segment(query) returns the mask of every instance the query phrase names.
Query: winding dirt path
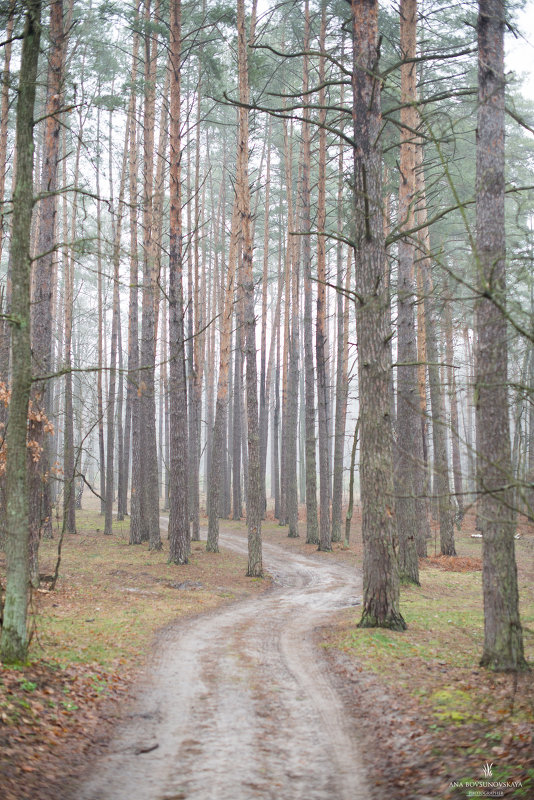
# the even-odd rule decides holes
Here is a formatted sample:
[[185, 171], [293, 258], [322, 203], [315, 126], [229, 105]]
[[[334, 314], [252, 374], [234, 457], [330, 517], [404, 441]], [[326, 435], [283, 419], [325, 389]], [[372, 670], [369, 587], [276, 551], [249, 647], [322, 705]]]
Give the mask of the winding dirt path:
[[[107, 754], [92, 765], [90, 776], [76, 792], [77, 800], [320, 800], [368, 800], [369, 796], [353, 721], [345, 710], [325, 671], [325, 663], [313, 642], [313, 629], [328, 622], [333, 610], [355, 604], [361, 592], [361, 580], [348, 568], [331, 560], [292, 553], [274, 544], [264, 543], [264, 566], [276, 580], [274, 588], [264, 593], [169, 628], [161, 641], [143, 689]], [[246, 539], [234, 533], [221, 532], [221, 545], [246, 553]]]

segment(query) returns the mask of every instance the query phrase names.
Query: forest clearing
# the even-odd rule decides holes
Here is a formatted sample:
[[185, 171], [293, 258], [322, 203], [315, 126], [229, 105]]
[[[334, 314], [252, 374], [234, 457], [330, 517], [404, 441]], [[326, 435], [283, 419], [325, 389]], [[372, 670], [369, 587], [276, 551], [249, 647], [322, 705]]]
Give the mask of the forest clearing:
[[0, 1], [0, 795], [10, 800], [450, 800], [473, 797], [534, 798], [534, 718], [531, 670], [534, 653], [534, 71], [534, 2], [407, 0], [4, 0]]

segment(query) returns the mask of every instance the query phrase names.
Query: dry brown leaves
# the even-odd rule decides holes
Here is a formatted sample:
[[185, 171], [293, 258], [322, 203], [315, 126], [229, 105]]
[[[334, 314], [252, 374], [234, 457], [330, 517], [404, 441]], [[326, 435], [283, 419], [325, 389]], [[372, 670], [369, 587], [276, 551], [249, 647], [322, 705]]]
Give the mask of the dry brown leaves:
[[[23, 797], [30, 797], [34, 800], [57, 800], [68, 781], [78, 774], [82, 766], [85, 752], [105, 735], [107, 724], [113, 720], [115, 704], [126, 695], [132, 676], [125, 671], [123, 664], [117, 663], [114, 670], [104, 670], [99, 665], [75, 664], [65, 667], [40, 661], [29, 666], [14, 668], [0, 667], [0, 773], [2, 777], [2, 800], [19, 800]], [[65, 759], [66, 748], [70, 758]]]
[[482, 562], [481, 558], [473, 557], [449, 556], [439, 554], [439, 555], [427, 557], [419, 561], [420, 568], [436, 567], [445, 571], [458, 572], [462, 573], [482, 570]]

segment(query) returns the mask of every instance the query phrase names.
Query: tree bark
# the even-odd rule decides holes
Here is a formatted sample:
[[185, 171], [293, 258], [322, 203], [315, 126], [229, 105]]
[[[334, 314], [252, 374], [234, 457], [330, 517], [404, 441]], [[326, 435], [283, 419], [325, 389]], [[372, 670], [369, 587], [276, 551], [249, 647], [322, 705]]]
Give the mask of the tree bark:
[[100, 121], [101, 115], [100, 108], [97, 108], [97, 129], [96, 136], [97, 156], [95, 170], [97, 200], [96, 201], [97, 252], [97, 295], [98, 317], [98, 341], [97, 345], [98, 351], [97, 394], [98, 439], [99, 447], [100, 503], [100, 514], [105, 515], [106, 484], [105, 433], [103, 398], [104, 337], [104, 316], [102, 270], [102, 231], [101, 208], [100, 173]]
[[246, 367], [246, 390], [248, 450], [247, 526], [248, 542], [248, 564], [247, 575], [251, 577], [259, 577], [263, 575], [261, 534], [262, 504], [257, 383], [256, 344], [254, 300], [253, 257], [248, 169], [248, 143], [249, 131], [247, 106], [249, 99], [247, 53], [247, 42], [245, 28], [244, 0], [237, 0], [238, 71], [239, 75], [239, 97], [242, 104], [239, 111], [237, 190], [239, 217], [243, 240], [242, 284], [241, 289], [244, 304]]
[[[134, 486], [138, 487], [138, 479], [133, 480], [134, 460], [139, 464], [138, 447], [137, 437], [137, 457], [134, 453], [135, 449], [132, 433], [134, 426], [134, 408], [136, 404], [137, 393], [136, 389], [138, 360], [138, 336], [137, 332], [138, 320], [137, 298], [138, 294], [137, 227], [137, 155], [136, 114], [137, 102], [136, 93], [132, 90], [131, 99], [131, 114], [129, 118], [129, 158], [128, 185], [129, 207], [130, 251], [129, 300], [128, 327], [128, 360], [126, 382], [126, 402], [123, 459], [123, 474], [121, 507], [126, 516], [128, 512], [127, 496], [130, 468], [130, 455], [132, 462], [132, 484], [131, 503], [134, 499]], [[134, 31], [132, 50], [131, 82], [133, 87], [137, 78], [137, 68], [139, 44], [139, 35]], [[135, 528], [133, 513], [130, 522], [130, 545], [140, 540], [140, 530]], [[137, 5], [135, 19], [137, 24], [139, 13], [139, 5]], [[139, 526], [140, 520], [138, 513], [134, 516]]]
[[356, 247], [355, 280], [359, 296], [356, 307], [358, 345], [361, 450], [360, 463], [364, 557], [363, 571], [364, 581], [363, 612], [359, 627], [383, 627], [401, 630], [407, 627], [399, 609], [399, 586], [393, 488], [393, 441], [389, 390], [391, 363], [391, 335], [388, 323], [389, 295], [386, 285], [386, 263], [381, 191], [381, 156], [378, 143], [381, 126], [380, 86], [373, 76], [377, 71], [377, 27], [378, 5], [376, 0], [352, 0], [354, 59], [353, 84], [355, 225]]
[[517, 572], [514, 548], [514, 516], [511, 491], [507, 486], [512, 480], [507, 382], [507, 319], [497, 305], [504, 306], [506, 299], [505, 261], [506, 255], [504, 190], [505, 186], [505, 99], [504, 44], [505, 8], [503, 0], [479, 0], [478, 27], [478, 93], [476, 191], [476, 262], [480, 295], [476, 305], [477, 350], [476, 355], [476, 405], [478, 441], [477, 466], [479, 484], [482, 494], [480, 501], [480, 516], [483, 532], [483, 580], [485, 635], [481, 665], [501, 672], [526, 668], [518, 604]]
[[326, 121], [325, 98], [325, 58], [326, 24], [326, 2], [323, 0], [321, 7], [321, 24], [319, 46], [321, 53], [319, 60], [319, 84], [321, 88], [319, 92], [319, 154], [318, 179], [317, 224], [318, 235], [317, 242], [317, 295], [316, 340], [317, 394], [318, 415], [319, 449], [320, 502], [319, 509], [319, 550], [328, 551], [332, 549], [330, 519], [330, 485], [329, 452], [330, 446], [328, 424], [328, 390], [326, 366], [326, 348], [327, 336], [325, 315], [326, 309], [326, 240], [324, 235], [326, 219], [326, 130], [324, 126]]
[[268, 422], [269, 418], [267, 380], [267, 317], [268, 295], [269, 237], [270, 226], [269, 222], [270, 202], [271, 168], [271, 119], [269, 118], [267, 133], [267, 156], [265, 186], [264, 211], [263, 265], [262, 286], [261, 342], [260, 355], [260, 443], [261, 479], [264, 511], [266, 507], [266, 469], [268, 438]]
[[[144, 515], [148, 530], [149, 551], [162, 549], [159, 525], [159, 505], [157, 455], [155, 392], [155, 303], [157, 288], [157, 280], [153, 241], [154, 233], [153, 196], [154, 188], [153, 183], [155, 111], [155, 93], [157, 58], [157, 35], [153, 32], [145, 34], [145, 90], [143, 120], [144, 133], [143, 140], [143, 166], [144, 180], [143, 213], [143, 279], [139, 377], [141, 421], [140, 440], [142, 452], [141, 467], [141, 500], [144, 505]], [[145, 21], [150, 22], [150, 0], [145, 0]], [[157, 20], [160, 0], [156, 0], [153, 16]]]
[[[74, 262], [71, 254], [66, 247], [63, 254], [64, 270], [65, 298], [64, 354], [65, 382], [64, 451], [63, 530], [68, 533], [76, 534], [75, 500], [75, 468], [74, 435], [73, 387], [72, 366], [72, 334], [74, 291]], [[77, 196], [75, 196], [73, 202], [70, 235], [70, 239], [74, 242], [76, 238]], [[78, 185], [79, 175], [79, 165], [81, 146], [81, 135], [77, 143], [74, 174], [74, 184]], [[64, 224], [65, 240], [68, 240], [67, 211], [66, 197], [64, 197]], [[63, 135], [64, 154], [63, 177], [66, 186], [66, 158], [65, 135]]]
[[29, 505], [27, 471], [27, 425], [32, 373], [32, 363], [30, 337], [30, 279], [31, 271], [30, 248], [33, 202], [34, 110], [41, 27], [41, 3], [37, 0], [28, 0], [22, 48], [16, 118], [17, 173], [13, 194], [13, 221], [11, 245], [12, 289], [11, 315], [12, 319], [12, 389], [9, 424], [7, 434], [7, 498], [6, 587], [0, 648], [0, 656], [4, 663], [24, 662], [27, 656], [28, 638], [26, 625], [29, 582], [28, 548], [29, 544]]
[[[109, 391], [107, 407], [107, 450], [105, 520], [104, 535], [112, 535], [113, 511], [113, 505], [115, 486], [114, 472], [115, 468], [115, 426], [116, 388], [120, 317], [120, 266], [122, 223], [124, 212], [124, 199], [128, 161], [129, 121], [127, 121], [120, 178], [120, 182], [118, 202], [114, 225], [114, 231], [112, 255], [113, 273], [113, 291], [112, 322], [109, 375]], [[112, 200], [112, 182], [113, 178], [110, 164], [110, 196]], [[111, 135], [109, 144], [111, 150]]]
[[[15, 0], [10, 0], [7, 23], [5, 33], [6, 44], [4, 46], [4, 64], [2, 74], [2, 82], [0, 108], [0, 202], [3, 203], [5, 198], [5, 187], [8, 133], [9, 111], [9, 94], [10, 68], [12, 48], [12, 43], [11, 39], [13, 31], [15, 15]], [[4, 231], [4, 218], [0, 218], [0, 261], [2, 255]]]
[[[307, 522], [306, 543], [319, 544], [319, 532], [317, 506], [317, 478], [315, 412], [315, 375], [313, 351], [313, 311], [311, 269], [311, 247], [310, 236], [305, 234], [311, 229], [310, 174], [311, 148], [309, 120], [309, 110], [306, 106], [303, 110], [302, 137], [302, 148], [301, 197], [300, 201], [302, 242], [302, 259], [304, 282], [304, 359], [305, 381], [305, 443], [306, 479], [306, 516]], [[305, 19], [304, 52], [307, 53], [309, 47], [310, 27], [309, 4], [306, 0], [305, 7]], [[309, 82], [309, 72], [308, 55], [303, 56], [303, 93], [306, 98]]]
[[222, 462], [225, 458], [225, 423], [227, 416], [228, 390], [228, 379], [231, 356], [231, 323], [233, 316], [233, 302], [235, 290], [235, 279], [237, 259], [236, 254], [238, 233], [237, 228], [238, 216], [237, 203], [234, 203], [232, 218], [226, 289], [225, 293], [221, 325], [220, 346], [220, 358], [212, 452], [212, 459], [209, 471], [208, 499], [209, 515], [207, 543], [206, 548], [208, 552], [218, 552], [221, 475]]
[[233, 381], [233, 399], [232, 448], [232, 504], [233, 518], [236, 522], [242, 518], [241, 465], [242, 447], [241, 448], [243, 410], [242, 405], [242, 366], [243, 346], [242, 342], [243, 330], [242, 314], [240, 308], [241, 303], [237, 298], [235, 316], [236, 324]]
[[169, 561], [178, 564], [188, 563], [190, 550], [190, 533], [188, 503], [188, 458], [187, 389], [185, 363], [183, 292], [182, 232], [181, 206], [182, 202], [180, 165], [181, 157], [181, 85], [180, 81], [181, 37], [181, 0], [171, 0], [170, 51], [171, 84], [170, 93], [170, 225], [169, 262], [169, 333], [170, 449]]
[[456, 371], [454, 363], [454, 341], [452, 315], [452, 297], [448, 291], [445, 303], [445, 325], [447, 376], [450, 410], [450, 422], [452, 453], [452, 466], [455, 497], [458, 511], [458, 524], [460, 525], [464, 515], [464, 504], [460, 449], [458, 410], [456, 383]]
[[426, 339], [432, 422], [434, 493], [437, 499], [440, 533], [440, 548], [443, 555], [456, 555], [454, 536], [454, 523], [450, 497], [449, 464], [447, 445], [446, 422], [439, 365], [440, 357], [436, 316], [429, 256], [425, 254], [421, 262], [423, 277], [425, 312]]
[[[348, 371], [349, 302], [352, 250], [349, 250], [346, 267], [345, 286], [345, 295], [338, 291], [338, 337], [336, 387], [334, 461], [333, 474], [332, 507], [332, 541], [337, 542], [341, 541], [341, 525], [343, 498], [343, 484], [345, 437], [348, 395], [349, 388]], [[342, 278], [342, 270], [338, 263], [338, 286]]]
[[[417, 364], [417, 347], [414, 310], [415, 296], [414, 276], [415, 250], [412, 236], [408, 233], [399, 240], [398, 293], [397, 411], [396, 424], [397, 435], [395, 480], [397, 529], [399, 540], [399, 571], [401, 580], [419, 584], [417, 541], [426, 537], [424, 498], [418, 496], [418, 490], [424, 482], [418, 474], [423, 468], [423, 457], [419, 408]], [[401, 136], [400, 151], [399, 224], [401, 232], [414, 228], [414, 209], [416, 185], [415, 160], [415, 131], [418, 123], [416, 105], [416, 36], [417, 0], [401, 0], [400, 12], [401, 78]]]
[[[59, 159], [60, 127], [65, 39], [63, 23], [63, 0], [54, 0], [50, 8], [50, 35], [51, 45], [48, 66], [46, 112], [43, 159], [41, 177], [41, 191], [45, 196], [40, 200], [37, 254], [32, 277], [33, 289], [31, 323], [32, 351], [35, 376], [46, 375], [52, 371], [53, 348], [52, 337], [52, 304], [54, 273], [57, 267], [54, 250], [57, 207], [57, 175]], [[40, 535], [46, 532], [51, 535], [50, 459], [48, 437], [45, 432], [46, 422], [51, 418], [52, 404], [52, 386], [50, 380], [35, 380], [32, 389], [32, 409], [34, 413], [29, 428], [29, 437], [41, 450], [40, 459], [30, 461], [30, 568], [33, 584], [38, 585], [38, 550]]]
[[[140, 431], [141, 425], [139, 387], [140, 378], [139, 369], [139, 346], [138, 327], [139, 323], [138, 302], [139, 261], [138, 256], [138, 215], [137, 211], [138, 201], [138, 148], [135, 113], [130, 122], [129, 171], [130, 259], [129, 296], [128, 351], [127, 425], [125, 439], [128, 449], [131, 449], [130, 533], [129, 539], [130, 545], [139, 544], [146, 540], [146, 528], [142, 515], [141, 492], [141, 450]], [[124, 460], [128, 463], [127, 452]], [[128, 428], [129, 424], [131, 431], [131, 437]]]

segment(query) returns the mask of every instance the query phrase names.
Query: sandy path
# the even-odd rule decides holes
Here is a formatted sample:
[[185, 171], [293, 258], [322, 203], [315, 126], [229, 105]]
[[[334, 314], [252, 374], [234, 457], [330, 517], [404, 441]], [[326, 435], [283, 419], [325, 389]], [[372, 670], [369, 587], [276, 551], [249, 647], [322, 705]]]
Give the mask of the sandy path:
[[[297, 554], [264, 542], [264, 566], [275, 579], [276, 587], [263, 594], [169, 628], [156, 653], [148, 682], [107, 753], [92, 766], [90, 778], [76, 792], [76, 800], [251, 800], [365, 800], [369, 797], [352, 722], [344, 716], [343, 706], [324, 672], [324, 663], [312, 641], [313, 628], [326, 623], [333, 609], [353, 604], [361, 592], [360, 579], [349, 569], [331, 560]], [[238, 535], [221, 532], [221, 545], [246, 553], [246, 540]]]

